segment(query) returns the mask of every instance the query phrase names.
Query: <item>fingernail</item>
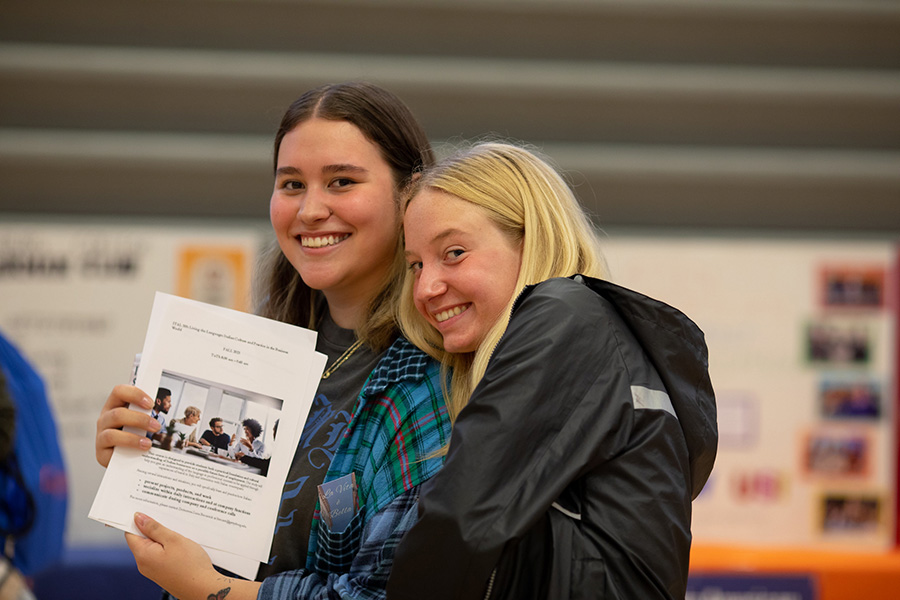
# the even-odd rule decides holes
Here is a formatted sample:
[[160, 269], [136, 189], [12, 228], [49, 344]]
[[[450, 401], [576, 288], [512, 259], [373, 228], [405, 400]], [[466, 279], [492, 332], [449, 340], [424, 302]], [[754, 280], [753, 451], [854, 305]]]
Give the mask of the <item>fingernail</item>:
[[149, 438], [143, 437], [139, 440], [139, 445], [142, 450], [149, 450], [152, 445], [151, 441]]
[[144, 514], [139, 512], [135, 512], [134, 517], [135, 522], [138, 526], [143, 527], [147, 523], [148, 517]]
[[149, 429], [154, 432], [158, 431], [161, 427], [161, 423], [153, 418], [149, 424]]
[[140, 399], [140, 403], [143, 408], [145, 408], [149, 409], [153, 407], [153, 402], [149, 397], [145, 396], [144, 396]]

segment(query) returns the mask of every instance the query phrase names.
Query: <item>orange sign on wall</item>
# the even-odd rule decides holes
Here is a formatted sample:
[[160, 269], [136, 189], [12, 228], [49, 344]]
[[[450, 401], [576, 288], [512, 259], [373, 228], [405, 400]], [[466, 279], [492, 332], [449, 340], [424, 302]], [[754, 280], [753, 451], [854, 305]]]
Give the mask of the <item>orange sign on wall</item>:
[[245, 247], [236, 246], [199, 245], [183, 247], [177, 254], [176, 295], [237, 310], [248, 311], [250, 306], [250, 258]]

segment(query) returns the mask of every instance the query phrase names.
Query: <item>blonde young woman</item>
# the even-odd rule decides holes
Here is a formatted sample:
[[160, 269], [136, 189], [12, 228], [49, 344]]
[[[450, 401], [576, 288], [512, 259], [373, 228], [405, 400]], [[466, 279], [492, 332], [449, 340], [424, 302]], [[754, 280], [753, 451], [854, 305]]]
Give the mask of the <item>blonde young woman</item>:
[[197, 437], [197, 424], [200, 420], [201, 410], [194, 406], [189, 406], [184, 409], [184, 417], [180, 419], [175, 419], [175, 429], [177, 434], [184, 434], [185, 437], [183, 442], [185, 447], [200, 447]]
[[593, 230], [565, 182], [546, 163], [522, 148], [505, 144], [482, 144], [444, 161], [421, 178], [403, 216], [408, 270], [400, 319], [407, 337], [454, 368], [451, 409], [456, 418], [444, 469], [422, 487], [418, 520], [399, 546], [388, 589], [389, 599], [538, 598], [684, 598], [687, 580], [692, 499], [698, 495], [711, 471], [716, 449], [715, 407], [702, 332], [678, 310], [603, 280], [605, 268]]

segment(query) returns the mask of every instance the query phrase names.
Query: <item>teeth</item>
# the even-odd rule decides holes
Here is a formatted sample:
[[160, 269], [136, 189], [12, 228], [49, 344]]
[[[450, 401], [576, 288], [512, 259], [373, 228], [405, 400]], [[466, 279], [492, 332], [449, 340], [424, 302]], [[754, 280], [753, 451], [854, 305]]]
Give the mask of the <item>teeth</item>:
[[345, 235], [335, 236], [307, 237], [305, 236], [301, 237], [301, 243], [303, 247], [308, 247], [315, 248], [333, 245], [349, 237], [349, 233]]
[[467, 310], [468, 306], [461, 307], [457, 306], [452, 309], [447, 310], [437, 314], [435, 316], [436, 321], [440, 323], [454, 316], [458, 315]]

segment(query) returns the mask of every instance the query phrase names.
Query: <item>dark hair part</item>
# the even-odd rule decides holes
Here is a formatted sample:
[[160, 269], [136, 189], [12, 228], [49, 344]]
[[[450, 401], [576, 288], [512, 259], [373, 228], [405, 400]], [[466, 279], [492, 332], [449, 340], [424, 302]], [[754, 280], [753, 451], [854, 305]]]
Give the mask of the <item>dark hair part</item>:
[[160, 387], [157, 392], [156, 397], [156, 399], [161, 401], [162, 400], [167, 396], [171, 396], [171, 392], [168, 388]]
[[214, 428], [215, 427], [215, 423], [219, 422], [223, 422], [223, 419], [218, 417], [212, 417], [214, 418], [210, 419], [209, 424], [210, 428]]
[[[347, 122], [356, 126], [364, 136], [378, 147], [382, 157], [392, 169], [397, 194], [409, 184], [414, 174], [435, 163], [434, 155], [424, 130], [401, 99], [392, 93], [372, 84], [360, 82], [325, 85], [306, 92], [287, 108], [275, 137], [274, 148], [274, 168], [277, 169], [280, 146], [285, 136], [300, 124], [314, 118]], [[281, 251], [276, 242], [261, 257], [255, 284], [255, 305], [262, 316], [313, 329], [317, 327], [315, 309], [317, 292], [308, 287]], [[365, 320], [356, 334], [377, 352], [386, 348], [397, 335], [398, 330], [391, 311], [391, 297], [399, 286], [403, 270], [397, 264], [369, 305]], [[398, 229], [396, 258], [399, 264], [402, 255], [402, 240]]]
[[259, 438], [262, 432], [262, 426], [257, 420], [250, 418], [243, 420], [242, 425], [248, 429], [254, 438]]

